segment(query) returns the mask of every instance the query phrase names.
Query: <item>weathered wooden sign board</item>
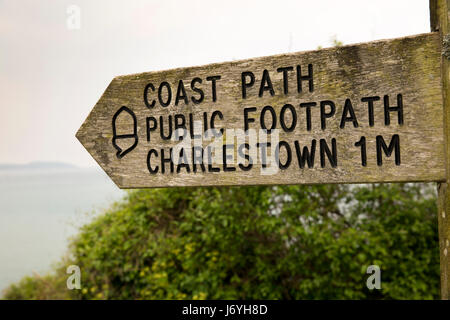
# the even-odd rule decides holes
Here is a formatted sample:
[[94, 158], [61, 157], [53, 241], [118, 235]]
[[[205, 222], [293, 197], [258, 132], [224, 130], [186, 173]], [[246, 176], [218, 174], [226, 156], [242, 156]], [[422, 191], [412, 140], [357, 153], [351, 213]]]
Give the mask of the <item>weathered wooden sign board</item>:
[[445, 179], [443, 109], [440, 67], [440, 42], [438, 32], [402, 38], [333, 48], [156, 72], [149, 72], [118, 77], [114, 78], [77, 133], [77, 138], [120, 188], [133, 188], [179, 186], [345, 183], [372, 182], [441, 181]]
[[432, 33], [334, 48], [157, 72], [150, 72], [114, 78], [77, 133], [77, 137], [94, 158], [120, 188], [183, 186], [394, 182], [421, 181], [438, 181], [439, 237], [442, 299], [450, 297], [450, 191], [448, 176], [450, 151], [449, 137], [450, 117], [450, 46], [449, 3], [445, 0], [430, 0], [430, 18]]

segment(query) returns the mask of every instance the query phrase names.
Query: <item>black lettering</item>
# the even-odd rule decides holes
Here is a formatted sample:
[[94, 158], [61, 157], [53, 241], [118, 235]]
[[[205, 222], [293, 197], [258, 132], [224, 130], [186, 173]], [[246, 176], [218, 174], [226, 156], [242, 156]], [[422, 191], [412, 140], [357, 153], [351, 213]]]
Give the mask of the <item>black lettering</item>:
[[268, 90], [270, 92], [271, 96], [274, 96], [275, 93], [273, 87], [268, 70], [265, 70], [264, 69], [259, 92], [259, 97], [262, 97], [264, 92]]
[[193, 96], [192, 95], [191, 99], [194, 104], [200, 104], [204, 99], [204, 93], [202, 89], [195, 87], [196, 82], [197, 83], [201, 84], [202, 83], [202, 79], [197, 77], [191, 81], [191, 89], [195, 92], [199, 94], [200, 96], [201, 97], [197, 98]]
[[[214, 136], [216, 137], [220, 137], [220, 134], [217, 133], [215, 125], [215, 118], [218, 116], [222, 121], [224, 117], [222, 113], [220, 113], [222, 112], [217, 110], [212, 113], [210, 121], [210, 128], [214, 130]], [[224, 130], [222, 127], [219, 132], [223, 135]]]
[[160, 116], [160, 135], [163, 140], [170, 140], [172, 135], [172, 117], [170, 114], [168, 117], [168, 122], [169, 132], [167, 136], [164, 135], [163, 116]]
[[154, 170], [151, 166], [151, 155], [154, 154], [156, 158], [157, 156], [158, 158], [158, 152], [154, 149], [150, 149], [147, 156], [147, 167], [151, 175], [152, 174], [156, 174], [158, 172], [159, 168], [159, 166], [156, 166]]
[[193, 114], [191, 113], [189, 113], [189, 125], [190, 135], [192, 139], [201, 139], [203, 135], [195, 134], [194, 130], [195, 128], [195, 123], [193, 118]]
[[151, 100], [153, 101], [150, 103], [148, 101], [148, 89], [151, 89], [154, 93], [155, 89], [155, 88], [153, 84], [152, 83], [148, 83], [145, 88], [144, 91], [144, 102], [147, 108], [153, 108], [155, 105], [155, 100]]
[[288, 93], [288, 73], [289, 71], [293, 71], [293, 67], [282, 67], [277, 69], [277, 72], [282, 72], [283, 74], [283, 90], [285, 95], [289, 94]]
[[[292, 159], [292, 154], [290, 146], [286, 141], [280, 141], [277, 145], [275, 149], [275, 158], [277, 162], [278, 166], [281, 170], [285, 170], [286, 169], [290, 166]], [[285, 148], [287, 156], [286, 162], [283, 164], [281, 163], [279, 153], [280, 155], [280, 149], [282, 145]]]
[[311, 131], [312, 126], [311, 121], [311, 107], [316, 106], [316, 102], [310, 102], [306, 103], [300, 103], [300, 107], [305, 108], [306, 108], [306, 117], [307, 127], [307, 131]]
[[255, 119], [253, 118], [249, 118], [248, 115], [249, 112], [254, 112], [258, 109], [255, 107], [251, 107], [247, 108], [244, 108], [244, 131], [247, 131], [249, 128], [249, 123], [251, 123], [255, 122]]
[[233, 156], [232, 155], [228, 155], [227, 152], [228, 149], [233, 149], [234, 151], [234, 145], [232, 144], [224, 144], [222, 147], [223, 169], [224, 172], [229, 172], [236, 171], [236, 168], [227, 166], [227, 160], [233, 160]]
[[[177, 141], [181, 141], [182, 140], [186, 137], [187, 133], [186, 124], [186, 120], [184, 114], [176, 114], [174, 117], [174, 124], [175, 138]], [[179, 131], [182, 131], [182, 136], [180, 136]], [[178, 129], [182, 129], [183, 130], [178, 130]]]
[[316, 141], [314, 138], [311, 143], [311, 146], [310, 151], [307, 146], [303, 146], [303, 152], [302, 152], [298, 141], [296, 140], [294, 143], [296, 151], [297, 158], [299, 165], [299, 166], [302, 170], [305, 166], [305, 161], [310, 169], [314, 167], [314, 162], [316, 146]]
[[216, 102], [217, 98], [216, 81], [221, 79], [221, 76], [219, 75], [215, 76], [210, 76], [206, 78], [207, 81], [211, 81], [212, 83], [212, 101], [215, 102]]
[[247, 143], [244, 144], [242, 144], [238, 147], [238, 151], [241, 158], [243, 157], [244, 158], [248, 161], [248, 165], [246, 166], [241, 163], [239, 164], [239, 168], [244, 171], [250, 171], [253, 165], [253, 160], [249, 154], [244, 154], [243, 150], [245, 147], [248, 151], [250, 149], [250, 145]]
[[[347, 122], [352, 122], [354, 127], [356, 128], [359, 126], [357, 121], [355, 113], [350, 99], [346, 99], [341, 119], [340, 126], [341, 129], [345, 128], [346, 121]], [[348, 113], [351, 115], [347, 116], [347, 114]]]
[[203, 119], [204, 131], [205, 133], [208, 129], [208, 119], [207, 112], [204, 112], [203, 115]]
[[[159, 87], [158, 90], [158, 99], [161, 106], [166, 107], [170, 104], [172, 96], [172, 93], [170, 85], [168, 82], [162, 82]], [[162, 89], [165, 87], [167, 90], [167, 100], [165, 101], [163, 101], [162, 93]]]
[[265, 143], [257, 143], [256, 146], [261, 149], [261, 154], [262, 168], [266, 168], [267, 166], [267, 148], [271, 146], [271, 143], [269, 142]]
[[[194, 146], [193, 148], [192, 146], [192, 156], [193, 168], [193, 172], [196, 173], [197, 171], [197, 164], [200, 164], [200, 166], [202, 170], [202, 172], [205, 172], [206, 171], [205, 166], [203, 160], [204, 155], [204, 151], [202, 147], [198, 146]], [[200, 151], [200, 155], [196, 152], [199, 151]]]
[[397, 106], [394, 107], [389, 105], [389, 96], [387, 95], [384, 96], [384, 108], [385, 122], [385, 126], [390, 125], [390, 112], [397, 112], [398, 114], [398, 123], [399, 125], [403, 125], [403, 110], [402, 95], [398, 93], [397, 98]]
[[170, 148], [169, 157], [165, 159], [164, 152], [165, 154], [164, 149], [161, 149], [161, 173], [164, 174], [165, 172], [165, 163], [169, 163], [170, 165], [170, 172], [173, 173], [174, 171], [174, 165], [172, 159], [172, 148]]
[[302, 81], [308, 81], [309, 87], [309, 92], [313, 92], [314, 91], [313, 74], [313, 69], [312, 64], [308, 64], [308, 74], [306, 75], [302, 75], [301, 70], [301, 66], [299, 65], [298, 64], [296, 68], [297, 74], [297, 89], [298, 93], [302, 93]]
[[216, 167], [213, 167], [212, 162], [212, 147], [210, 146], [207, 147], [208, 166], [208, 171], [211, 172], [220, 172], [220, 168]]
[[330, 151], [330, 150], [327, 143], [325, 139], [320, 139], [320, 157], [321, 167], [324, 168], [325, 166], [325, 154], [326, 154], [330, 163], [333, 168], [337, 167], [337, 150], [336, 139], [332, 137], [332, 151]]
[[[320, 110], [321, 124], [321, 128], [322, 130], [326, 129], [326, 118], [330, 118], [334, 116], [335, 114], [336, 108], [334, 102], [329, 100], [325, 100], [320, 102]], [[325, 107], [328, 106], [330, 107], [330, 111], [328, 112], [326, 112]]]
[[[146, 123], [147, 131], [146, 129], [147, 135], [147, 142], [150, 142], [150, 132], [156, 130], [157, 128], [157, 122], [156, 118], [152, 117], [146, 117]], [[154, 123], [153, 124], [153, 126], [150, 126], [150, 122]]]
[[188, 98], [185, 89], [184, 84], [182, 80], [179, 80], [179, 84], [178, 85], [176, 97], [175, 104], [177, 106], [179, 102], [180, 99], [183, 99], [185, 104], [188, 105]]
[[366, 145], [366, 138], [363, 136], [362, 136], [359, 141], [354, 144], [356, 145], [354, 146], [361, 147], [361, 163], [364, 168], [367, 164], [367, 160]]
[[187, 173], [190, 173], [190, 168], [188, 162], [186, 153], [184, 148], [181, 148], [179, 154], [179, 155], [176, 172], [179, 173], [180, 173], [181, 169], [184, 168], [185, 168]]
[[[265, 106], [262, 110], [260, 116], [260, 125], [262, 129], [266, 130], [269, 135], [276, 126], [276, 114], [274, 109], [270, 106]], [[265, 122], [265, 115], [267, 111], [270, 111], [272, 117], [272, 121], [271, 128], [269, 129], [267, 129]]]
[[[247, 72], [242, 72], [241, 77], [242, 96], [243, 99], [246, 99], [247, 95], [247, 88], [251, 87], [254, 85], [255, 81], [255, 77], [253, 73], [249, 71], [245, 71]], [[247, 82], [245, 78], [250, 77], [250, 82]]]
[[368, 112], [369, 122], [369, 126], [372, 127], [374, 126], [374, 106], [373, 102], [381, 100], [379, 96], [374, 96], [372, 97], [364, 97], [360, 100], [363, 102], [367, 102], [368, 104]]
[[[282, 108], [280, 112], [280, 122], [281, 126], [285, 132], [291, 132], [295, 129], [297, 122], [297, 114], [294, 107], [290, 104], [285, 104]], [[290, 112], [292, 116], [292, 121], [290, 127], [289, 127], [286, 125], [285, 114], [287, 110], [290, 110]]]
[[376, 137], [377, 160], [377, 165], [382, 167], [382, 152], [383, 150], [387, 157], [391, 157], [393, 150], [395, 153], [395, 163], [397, 166], [401, 164], [400, 153], [400, 141], [399, 136], [400, 135], [396, 134], [392, 136], [392, 138], [388, 148], [386, 144], [384, 138], [380, 135]]

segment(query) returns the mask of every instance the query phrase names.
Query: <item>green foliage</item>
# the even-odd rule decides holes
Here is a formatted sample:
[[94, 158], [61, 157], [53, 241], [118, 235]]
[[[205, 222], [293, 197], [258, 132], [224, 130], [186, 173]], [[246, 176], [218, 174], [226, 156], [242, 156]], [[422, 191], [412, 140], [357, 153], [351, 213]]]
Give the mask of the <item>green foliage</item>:
[[5, 292], [5, 299], [14, 300], [64, 300], [76, 298], [74, 294], [66, 288], [66, 279], [61, 269], [56, 272], [42, 277], [38, 275], [31, 276], [27, 276], [22, 279], [16, 284], [9, 286]]
[[[432, 186], [421, 184], [387, 184], [383, 185], [344, 185], [161, 189], [133, 191], [122, 201], [82, 229], [77, 238], [73, 240], [69, 252], [73, 260], [69, 263], [79, 265], [82, 273], [82, 290], [70, 291], [70, 298], [95, 299], [404, 299], [439, 299], [439, 254], [435, 195]], [[27, 278], [6, 290], [5, 299], [27, 299], [43, 297], [37, 279]], [[377, 264], [381, 269], [381, 290], [370, 290], [366, 288], [367, 266]], [[53, 278], [65, 288], [66, 275], [62, 267]]]

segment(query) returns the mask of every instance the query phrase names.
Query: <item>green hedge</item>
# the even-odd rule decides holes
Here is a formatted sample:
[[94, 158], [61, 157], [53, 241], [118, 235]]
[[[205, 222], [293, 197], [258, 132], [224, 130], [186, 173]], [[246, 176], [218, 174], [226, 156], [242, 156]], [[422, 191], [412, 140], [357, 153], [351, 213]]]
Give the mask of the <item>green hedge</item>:
[[[43, 278], [28, 277], [7, 289], [3, 298], [11, 299], [215, 299], [439, 299], [439, 256], [435, 193], [434, 186], [419, 184], [387, 184], [383, 185], [352, 185], [209, 188], [188, 188], [139, 190], [128, 193], [127, 197], [81, 229], [68, 250], [69, 260], [65, 259], [51, 274]], [[69, 263], [80, 266], [82, 275], [81, 290], [67, 290], [65, 268]], [[375, 264], [381, 267], [381, 290], [370, 291], [366, 286], [366, 267]]]

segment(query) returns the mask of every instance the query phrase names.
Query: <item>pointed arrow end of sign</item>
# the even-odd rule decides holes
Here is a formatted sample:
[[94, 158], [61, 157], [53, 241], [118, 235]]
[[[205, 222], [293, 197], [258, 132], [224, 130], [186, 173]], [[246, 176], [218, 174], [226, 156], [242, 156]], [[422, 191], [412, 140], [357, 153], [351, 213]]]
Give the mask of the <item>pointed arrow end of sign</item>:
[[[112, 130], [110, 120], [112, 116], [110, 108], [108, 108], [108, 90], [115, 82], [114, 78], [109, 85], [105, 92], [93, 108], [85, 120], [75, 134], [77, 139], [88, 152], [91, 156], [110, 178], [111, 178], [118, 188], [123, 189], [124, 187], [121, 175], [116, 174], [112, 164], [113, 164], [112, 157], [115, 157], [115, 150], [112, 145]], [[111, 152], [105, 152], [110, 149]]]

